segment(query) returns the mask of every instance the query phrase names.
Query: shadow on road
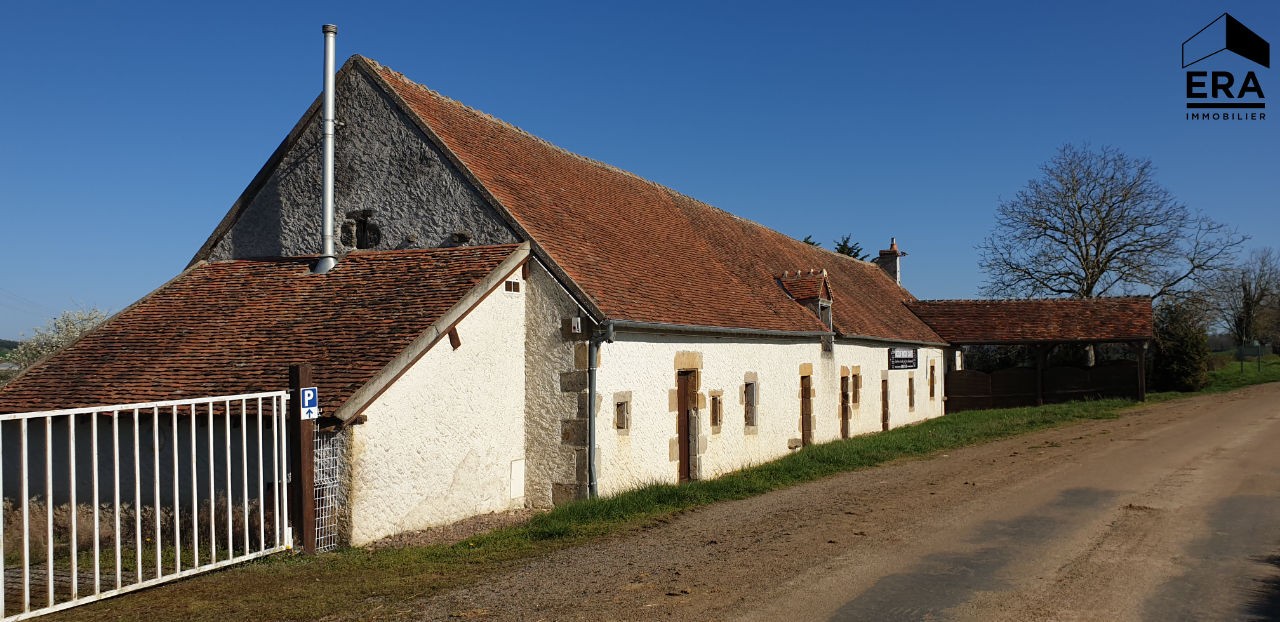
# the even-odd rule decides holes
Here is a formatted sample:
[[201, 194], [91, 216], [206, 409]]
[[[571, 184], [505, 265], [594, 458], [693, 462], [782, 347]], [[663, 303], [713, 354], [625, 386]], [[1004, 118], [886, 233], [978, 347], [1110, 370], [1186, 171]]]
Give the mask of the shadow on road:
[[1185, 619], [1189, 620], [1216, 619], [1280, 620], [1280, 579], [1273, 571], [1280, 563], [1280, 555], [1268, 556], [1259, 551], [1260, 546], [1269, 546], [1280, 533], [1280, 499], [1262, 495], [1238, 495], [1221, 500], [1209, 512], [1207, 534], [1188, 545], [1184, 572], [1166, 582], [1145, 604], [1145, 618], [1155, 620]]
[[1259, 563], [1269, 565], [1275, 569], [1272, 575], [1257, 581], [1258, 585], [1250, 590], [1251, 594], [1244, 613], [1251, 619], [1271, 621], [1280, 619], [1280, 553], [1264, 558], [1254, 558]]
[[907, 572], [884, 577], [857, 598], [841, 607], [831, 620], [875, 620], [883, 622], [931, 619], [944, 616], [946, 610], [966, 602], [975, 592], [998, 590], [1006, 586], [1000, 572], [1020, 556], [1026, 548], [1055, 537], [1083, 515], [1094, 513], [1111, 502], [1118, 493], [1092, 488], [1076, 488], [1063, 491], [1054, 501], [1029, 514], [1008, 520], [986, 522], [979, 527], [962, 550], [929, 555]]

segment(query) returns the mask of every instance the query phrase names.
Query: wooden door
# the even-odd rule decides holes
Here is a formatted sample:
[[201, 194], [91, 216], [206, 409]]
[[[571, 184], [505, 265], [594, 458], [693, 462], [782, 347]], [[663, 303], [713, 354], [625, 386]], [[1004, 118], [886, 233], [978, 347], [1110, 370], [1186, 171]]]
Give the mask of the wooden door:
[[848, 439], [850, 432], [851, 407], [850, 400], [850, 390], [851, 378], [844, 375], [841, 379], [840, 422], [841, 438]]
[[693, 436], [696, 431], [691, 428], [690, 422], [694, 415], [696, 393], [693, 389], [693, 371], [679, 371], [678, 375], [677, 398], [677, 419], [676, 423], [678, 444], [678, 476], [680, 482], [688, 482], [691, 478], [691, 448]]
[[882, 430], [886, 431], [890, 429], [890, 412], [889, 389], [889, 384], [888, 379], [882, 379], [881, 393], [882, 407]]
[[811, 376], [801, 376], [800, 382], [801, 402], [801, 437], [803, 446], [807, 446], [813, 443], [813, 428], [811, 388]]

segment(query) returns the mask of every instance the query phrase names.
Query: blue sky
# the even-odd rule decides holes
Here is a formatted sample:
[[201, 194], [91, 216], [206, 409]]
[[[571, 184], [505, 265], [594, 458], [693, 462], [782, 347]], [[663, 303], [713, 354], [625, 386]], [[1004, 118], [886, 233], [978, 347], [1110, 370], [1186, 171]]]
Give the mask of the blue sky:
[[906, 251], [904, 284], [920, 298], [973, 297], [983, 280], [975, 247], [990, 230], [997, 201], [1015, 194], [1063, 142], [1109, 145], [1156, 163], [1161, 181], [1185, 203], [1254, 236], [1249, 246], [1274, 245], [1280, 218], [1280, 97], [1280, 69], [1255, 67], [1275, 117], [1263, 122], [1210, 123], [1184, 120], [1181, 42], [1226, 10], [1272, 43], [1280, 42], [1280, 3], [1262, 0], [1241, 2], [901, 3], [590, 3], [308, 3], [297, 8], [281, 3], [10, 3], [0, 52], [7, 60], [0, 105], [0, 338], [17, 338], [64, 309], [91, 305], [116, 312], [178, 274], [321, 88], [321, 23], [339, 24], [339, 58], [362, 53], [448, 95], [577, 152], [626, 169], [793, 236], [829, 241], [849, 232], [869, 250], [882, 248], [893, 235]]

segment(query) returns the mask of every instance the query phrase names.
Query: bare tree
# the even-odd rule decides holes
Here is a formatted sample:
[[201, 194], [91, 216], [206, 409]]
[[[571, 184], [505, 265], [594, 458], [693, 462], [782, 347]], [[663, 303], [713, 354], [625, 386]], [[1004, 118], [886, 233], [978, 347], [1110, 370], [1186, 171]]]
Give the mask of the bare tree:
[[1260, 318], [1260, 327], [1259, 332], [1265, 342], [1269, 343], [1273, 352], [1280, 353], [1280, 294], [1272, 297], [1271, 303], [1263, 308]]
[[1280, 299], [1280, 258], [1272, 248], [1265, 248], [1251, 253], [1247, 261], [1230, 269], [1221, 271], [1208, 286], [1208, 295], [1220, 323], [1231, 335], [1236, 345], [1248, 344], [1262, 336], [1268, 327], [1263, 326], [1268, 310]]
[[1245, 238], [1233, 229], [1188, 208], [1155, 180], [1155, 168], [1149, 160], [1132, 158], [1109, 146], [1096, 150], [1066, 144], [1042, 167], [1043, 177], [1032, 180], [1010, 200], [999, 203], [996, 228], [979, 248], [987, 278], [982, 293], [995, 297], [1088, 297], [1142, 293], [1156, 297], [1189, 291], [1213, 270], [1229, 263]]

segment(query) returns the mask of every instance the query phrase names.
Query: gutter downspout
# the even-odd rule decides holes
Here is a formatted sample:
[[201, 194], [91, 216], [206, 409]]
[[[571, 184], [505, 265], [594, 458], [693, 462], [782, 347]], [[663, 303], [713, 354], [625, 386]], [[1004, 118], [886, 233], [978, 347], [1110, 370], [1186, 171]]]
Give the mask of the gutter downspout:
[[336, 263], [336, 257], [333, 231], [335, 223], [334, 192], [335, 88], [335, 41], [337, 29], [336, 25], [326, 24], [321, 27], [324, 34], [324, 78], [322, 120], [323, 142], [323, 214], [322, 247], [321, 256], [312, 271], [315, 274], [326, 274]]
[[612, 342], [614, 337], [613, 321], [607, 321], [594, 331], [589, 340], [588, 345], [588, 429], [587, 463], [588, 493], [589, 498], [598, 498], [598, 491], [596, 465], [596, 422], [597, 410], [596, 406], [597, 384], [597, 363], [599, 351], [599, 347], [602, 342]]

